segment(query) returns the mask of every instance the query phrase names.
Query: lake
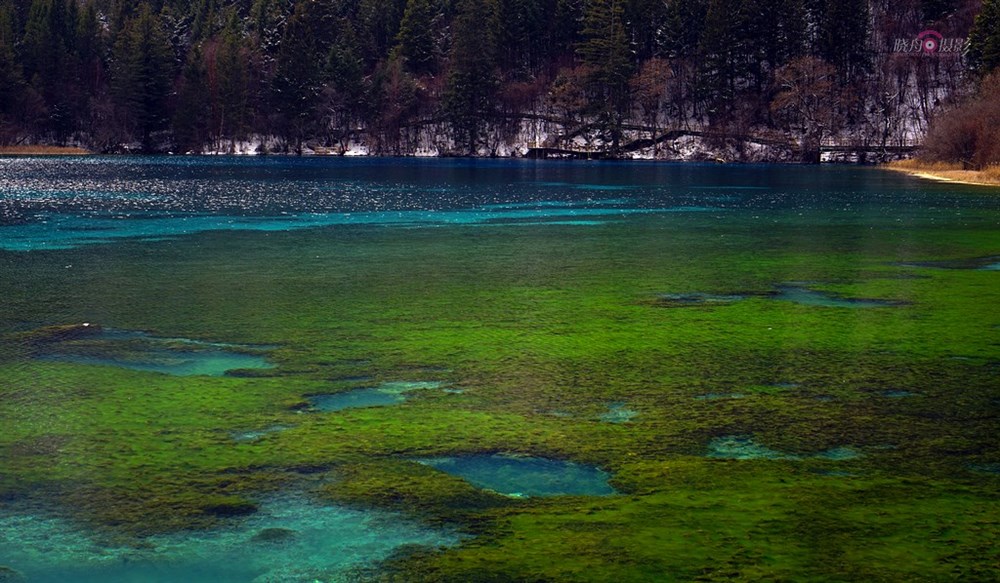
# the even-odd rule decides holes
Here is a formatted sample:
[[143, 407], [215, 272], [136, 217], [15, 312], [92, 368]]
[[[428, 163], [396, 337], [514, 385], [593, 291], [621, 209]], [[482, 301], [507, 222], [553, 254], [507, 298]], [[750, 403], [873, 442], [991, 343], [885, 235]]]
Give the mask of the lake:
[[995, 577], [1000, 533], [1000, 272], [1000, 190], [929, 182], [872, 168], [472, 160], [180, 157], [0, 158], [0, 579], [31, 581], [407, 581], [896, 580], [989, 579]]

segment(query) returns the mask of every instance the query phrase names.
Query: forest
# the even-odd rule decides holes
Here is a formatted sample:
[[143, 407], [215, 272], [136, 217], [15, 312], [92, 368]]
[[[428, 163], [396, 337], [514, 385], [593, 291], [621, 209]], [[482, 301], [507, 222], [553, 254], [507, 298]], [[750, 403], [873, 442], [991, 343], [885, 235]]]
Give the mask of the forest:
[[[734, 158], [773, 157], [786, 150], [814, 156], [821, 143], [876, 147], [919, 145], [935, 113], [967, 99], [982, 78], [1000, 62], [994, 0], [869, 0], [167, 0], [138, 3], [121, 0], [4, 0], [0, 7], [0, 144], [73, 144], [101, 152], [233, 152], [252, 144], [256, 153], [291, 152], [466, 155], [524, 155], [531, 149], [598, 151], [609, 156], [680, 156], [679, 143], [692, 137], [730, 148]], [[935, 30], [944, 41], [939, 52], [902, 50], [924, 30]]]

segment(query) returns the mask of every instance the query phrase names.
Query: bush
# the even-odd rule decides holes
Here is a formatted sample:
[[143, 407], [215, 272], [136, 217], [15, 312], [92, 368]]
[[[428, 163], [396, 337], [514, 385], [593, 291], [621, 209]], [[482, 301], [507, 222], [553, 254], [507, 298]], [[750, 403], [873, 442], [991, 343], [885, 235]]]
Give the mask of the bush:
[[960, 163], [964, 168], [977, 170], [1000, 164], [1000, 72], [987, 76], [982, 82], [976, 94], [955, 108], [938, 115], [931, 124], [920, 158], [927, 162]]

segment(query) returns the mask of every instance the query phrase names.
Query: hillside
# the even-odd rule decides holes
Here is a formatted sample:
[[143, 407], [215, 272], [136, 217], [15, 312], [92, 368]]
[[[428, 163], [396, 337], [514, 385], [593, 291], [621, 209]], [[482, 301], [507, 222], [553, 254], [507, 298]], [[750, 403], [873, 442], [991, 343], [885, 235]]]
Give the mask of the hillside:
[[[35, 144], [80, 146], [97, 152], [308, 152], [338, 154], [554, 156], [758, 160], [819, 160], [820, 144], [865, 148], [876, 159], [920, 143], [934, 111], [970, 86], [965, 43], [981, 5], [978, 0], [671, 0], [170, 0], [137, 4], [119, 0], [8, 0], [0, 6], [0, 146]], [[934, 31], [940, 43], [930, 51], [917, 38], [924, 31]]]

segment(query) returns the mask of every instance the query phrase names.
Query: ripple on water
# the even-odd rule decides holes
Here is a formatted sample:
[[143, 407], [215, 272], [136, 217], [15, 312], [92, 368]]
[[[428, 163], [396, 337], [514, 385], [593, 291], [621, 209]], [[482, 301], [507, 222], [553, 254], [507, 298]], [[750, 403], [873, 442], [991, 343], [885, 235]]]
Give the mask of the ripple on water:
[[419, 459], [418, 462], [464, 479], [475, 486], [513, 497], [537, 497], [571, 495], [604, 496], [617, 493], [608, 483], [610, 475], [599, 468], [573, 462], [526, 456], [496, 454], [492, 455], [474, 455]]
[[235, 583], [284, 581], [345, 580], [355, 570], [373, 567], [404, 545], [420, 545], [434, 548], [452, 546], [466, 538], [457, 532], [431, 528], [393, 513], [320, 504], [303, 496], [283, 496], [264, 501], [255, 515], [232, 520], [228, 528], [160, 535], [142, 539], [140, 545], [128, 546], [97, 540], [90, 533], [66, 520], [34, 514], [0, 513], [0, 558], [32, 583], [133, 581], [147, 583]]

